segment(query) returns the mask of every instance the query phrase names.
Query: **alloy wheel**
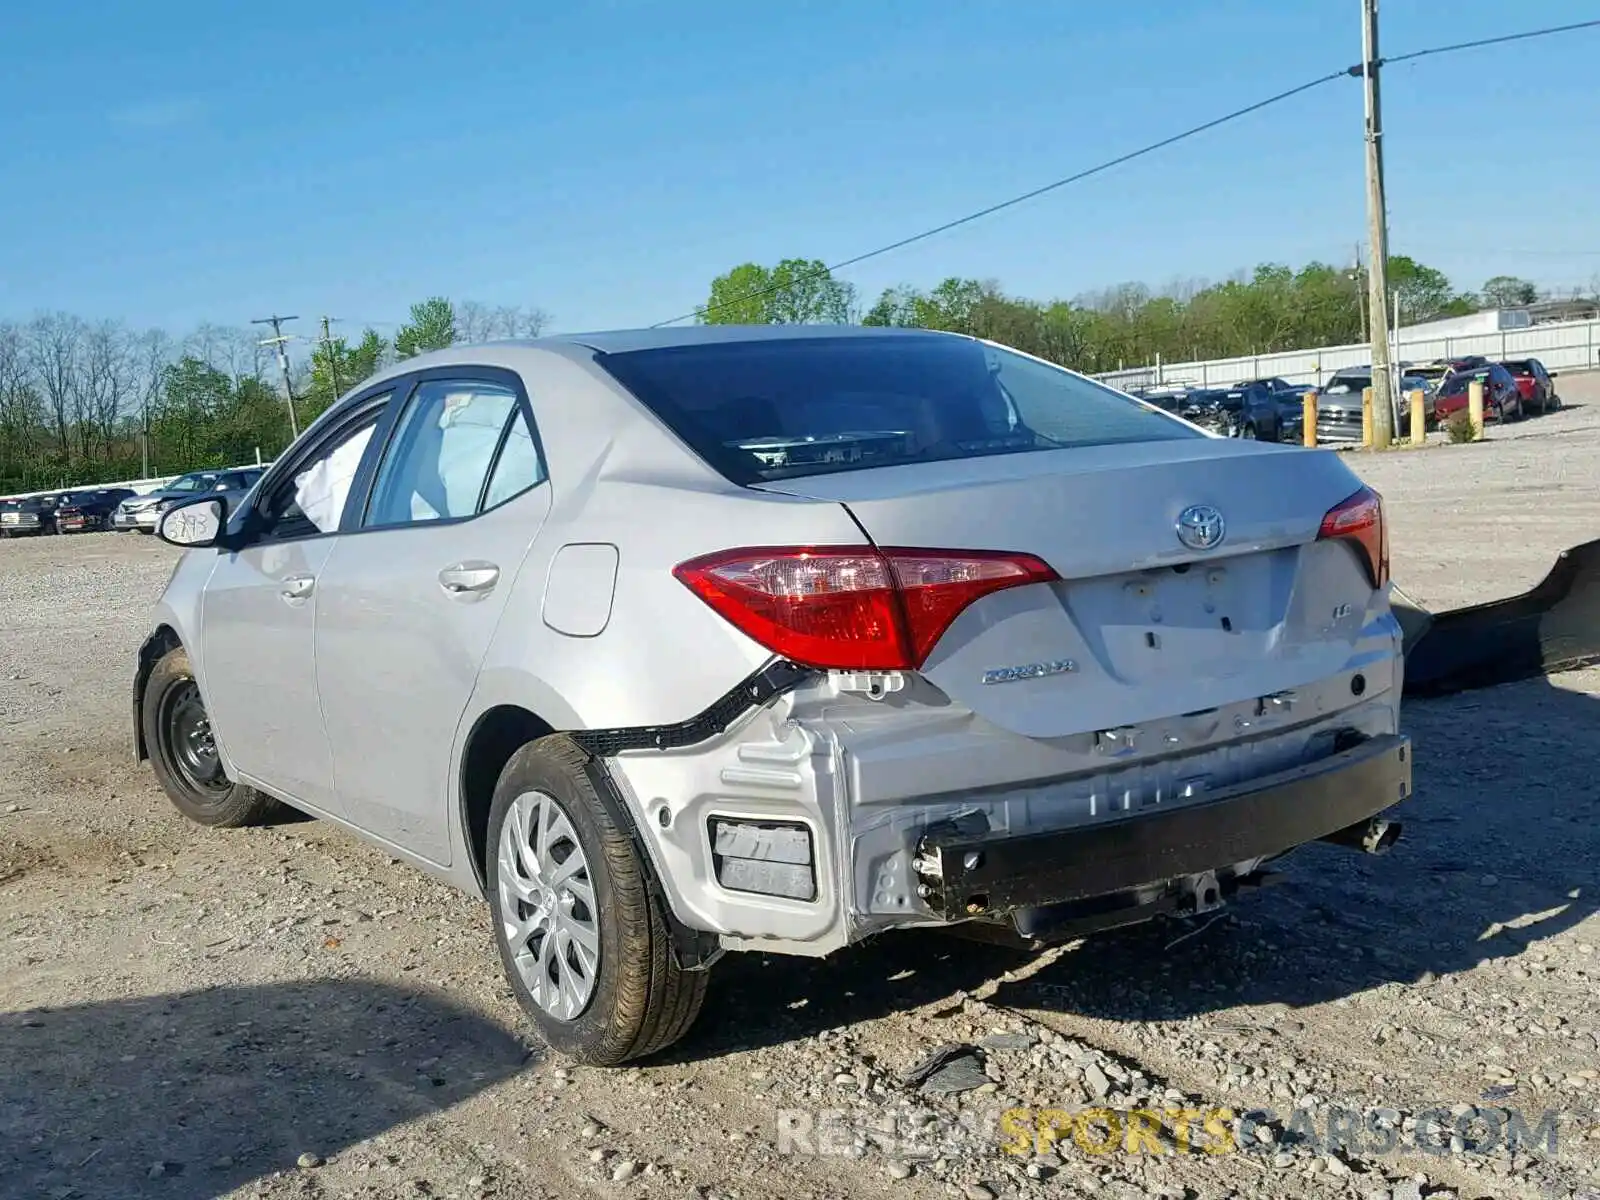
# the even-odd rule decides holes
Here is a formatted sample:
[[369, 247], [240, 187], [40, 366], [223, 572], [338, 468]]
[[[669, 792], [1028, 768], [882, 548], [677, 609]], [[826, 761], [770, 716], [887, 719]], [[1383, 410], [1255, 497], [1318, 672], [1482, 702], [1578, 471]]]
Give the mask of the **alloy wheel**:
[[601, 951], [597, 909], [593, 881], [585, 853], [566, 811], [554, 797], [534, 790], [514, 799], [503, 823], [497, 848], [499, 916], [514, 965], [536, 1005], [560, 1021], [573, 1021], [585, 1010], [597, 985]]

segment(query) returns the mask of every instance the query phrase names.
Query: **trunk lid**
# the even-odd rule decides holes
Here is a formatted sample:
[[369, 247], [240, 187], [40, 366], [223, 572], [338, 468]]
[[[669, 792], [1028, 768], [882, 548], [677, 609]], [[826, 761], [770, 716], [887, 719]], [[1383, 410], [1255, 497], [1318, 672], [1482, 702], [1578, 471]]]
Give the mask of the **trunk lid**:
[[[1356, 552], [1342, 543], [1316, 541], [1323, 515], [1361, 488], [1360, 480], [1331, 453], [1219, 439], [1193, 439], [995, 456], [812, 476], [757, 485], [767, 491], [843, 503], [877, 545], [958, 550], [994, 550], [1039, 555], [1062, 580], [1007, 590], [982, 598], [958, 616], [924, 663], [923, 675], [953, 698], [1005, 729], [1048, 738], [1131, 724], [1293, 689], [1335, 674], [1349, 662], [1372, 605], [1379, 601]], [[1225, 521], [1224, 539], [1212, 549], [1192, 549], [1178, 537], [1179, 515], [1192, 506], [1211, 506]]]

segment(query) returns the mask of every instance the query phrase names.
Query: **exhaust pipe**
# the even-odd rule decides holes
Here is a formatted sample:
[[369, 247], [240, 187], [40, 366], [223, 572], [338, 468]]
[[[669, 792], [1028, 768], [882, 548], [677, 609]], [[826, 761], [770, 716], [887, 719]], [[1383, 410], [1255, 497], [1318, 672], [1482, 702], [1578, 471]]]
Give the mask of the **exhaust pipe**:
[[1328, 834], [1318, 840], [1375, 855], [1385, 853], [1400, 837], [1402, 830], [1401, 822], [1374, 817]]

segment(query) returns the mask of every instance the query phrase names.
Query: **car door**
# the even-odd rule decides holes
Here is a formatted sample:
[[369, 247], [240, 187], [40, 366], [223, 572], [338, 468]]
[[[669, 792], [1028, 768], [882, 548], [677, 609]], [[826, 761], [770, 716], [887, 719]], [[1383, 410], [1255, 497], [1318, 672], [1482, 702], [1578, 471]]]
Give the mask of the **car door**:
[[356, 529], [342, 536], [322, 574], [316, 597], [316, 652], [318, 693], [332, 749], [336, 790], [345, 815], [358, 827], [435, 864], [450, 866], [449, 767], [454, 736], [519, 568], [550, 509], [550, 492], [527, 391], [514, 372], [455, 367], [423, 372], [393, 424]]
[[331, 759], [317, 699], [314, 660], [315, 592], [360, 472], [375, 454], [374, 435], [391, 393], [386, 387], [345, 407], [292, 454], [250, 506], [229, 521], [230, 533], [239, 539], [238, 549], [220, 551], [201, 601], [200, 681], [218, 740], [237, 777], [305, 808], [338, 815]]

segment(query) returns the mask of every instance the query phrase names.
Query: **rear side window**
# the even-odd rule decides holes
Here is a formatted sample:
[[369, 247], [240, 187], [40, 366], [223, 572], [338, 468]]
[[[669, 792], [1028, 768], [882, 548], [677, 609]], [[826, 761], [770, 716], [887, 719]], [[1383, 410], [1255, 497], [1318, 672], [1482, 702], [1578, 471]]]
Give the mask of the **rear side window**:
[[511, 416], [511, 423], [490, 477], [483, 504], [484, 510], [491, 509], [544, 481], [546, 474], [539, 448], [520, 410], [514, 410]]
[[467, 517], [475, 514], [508, 423], [517, 410], [517, 394], [508, 387], [480, 381], [429, 380], [418, 384], [397, 426], [378, 472], [364, 524], [369, 527], [398, 525]]
[[871, 336], [761, 340], [675, 347], [597, 356], [597, 361], [705, 460], [736, 484], [882, 466], [1118, 443], [1181, 439], [1205, 436], [1108, 388], [1054, 366], [980, 342], [952, 336]]

